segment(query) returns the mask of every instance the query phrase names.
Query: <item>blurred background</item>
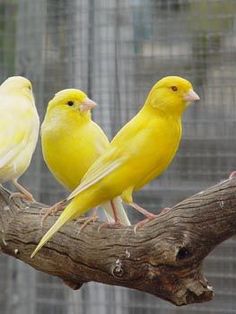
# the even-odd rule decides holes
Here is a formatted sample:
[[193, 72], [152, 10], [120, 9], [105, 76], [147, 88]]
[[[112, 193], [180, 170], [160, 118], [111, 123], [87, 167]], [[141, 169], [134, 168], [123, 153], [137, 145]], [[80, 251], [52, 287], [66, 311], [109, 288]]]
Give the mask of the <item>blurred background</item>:
[[[232, 170], [236, 170], [236, 144], [235, 140], [236, 118], [236, 0], [52, 0], [0, 0], [0, 82], [15, 74], [27, 76], [32, 82], [38, 108], [42, 121], [48, 101], [58, 90], [70, 87], [80, 88], [99, 104], [93, 114], [95, 121], [101, 125], [110, 138], [138, 111], [152, 85], [163, 76], [174, 74], [183, 76], [191, 81], [202, 100], [191, 106], [184, 116], [183, 139], [178, 153], [171, 166], [162, 177], [148, 185], [140, 192], [135, 195], [135, 199], [144, 206], [155, 211], [160, 207], [173, 205], [186, 197], [226, 178]], [[215, 288], [215, 299], [209, 303], [193, 305], [179, 308], [152, 296], [128, 289], [92, 283], [75, 292], [64, 286], [60, 280], [38, 272], [14, 259], [0, 255], [0, 314], [7, 314], [131, 314], [218, 313], [227, 314], [236, 313], [236, 275], [235, 240], [231, 239], [221, 245], [208, 257], [204, 266], [208, 278]], [[21, 180], [30, 188], [36, 198], [42, 202], [53, 203], [63, 197], [66, 193], [56, 182], [46, 168], [41, 156], [40, 145], [38, 145], [31, 167]], [[138, 220], [131, 209], [129, 214], [133, 221]]]

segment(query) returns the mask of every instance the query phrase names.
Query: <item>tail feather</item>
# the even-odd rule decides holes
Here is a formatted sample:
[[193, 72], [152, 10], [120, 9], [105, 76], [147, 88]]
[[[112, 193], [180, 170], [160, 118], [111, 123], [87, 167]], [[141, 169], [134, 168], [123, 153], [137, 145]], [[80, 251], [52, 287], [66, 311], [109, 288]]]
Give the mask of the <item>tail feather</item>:
[[[63, 225], [76, 217], [79, 217], [84, 211], [82, 210], [87, 207], [84, 207], [83, 209], [78, 207], [78, 201], [74, 199], [71, 202], [64, 210], [60, 216], [54, 224], [47, 232], [42, 238], [36, 248], [33, 252], [31, 256], [32, 259], [38, 252], [50, 239]], [[126, 213], [124, 208], [122, 204], [122, 201], [120, 197], [117, 197], [113, 199], [113, 204], [115, 205], [117, 213], [118, 218], [121, 223], [126, 226], [130, 226], [131, 224]], [[104, 208], [109, 221], [114, 221], [114, 215], [112, 206], [110, 202], [107, 202], [103, 204]]]
[[31, 255], [31, 258], [33, 258], [38, 252], [50, 239], [63, 225], [71, 220], [76, 216], [80, 216], [78, 214], [78, 206], [73, 206], [73, 200], [64, 210], [60, 216], [54, 224], [46, 233], [42, 238], [36, 248]]
[[[131, 224], [129, 219], [123, 206], [122, 201], [120, 197], [117, 197], [113, 199], [113, 203], [116, 209], [116, 211], [118, 219], [121, 223], [122, 224], [126, 226], [130, 226]], [[105, 213], [109, 222], [114, 222], [114, 216], [113, 209], [111, 203], [112, 202], [107, 202], [102, 205], [104, 207], [105, 211]]]

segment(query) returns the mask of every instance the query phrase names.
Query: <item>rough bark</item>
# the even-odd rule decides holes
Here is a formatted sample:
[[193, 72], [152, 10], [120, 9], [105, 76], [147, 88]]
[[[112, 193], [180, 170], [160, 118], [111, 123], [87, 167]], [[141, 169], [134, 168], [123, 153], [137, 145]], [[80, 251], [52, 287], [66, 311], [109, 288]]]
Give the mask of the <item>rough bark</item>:
[[213, 290], [201, 272], [203, 259], [221, 242], [236, 234], [236, 179], [232, 178], [216, 185], [191, 197], [176, 205], [168, 212], [161, 214], [154, 220], [148, 223], [134, 234], [133, 227], [102, 228], [98, 233], [99, 222], [90, 224], [78, 235], [78, 224], [72, 222], [63, 227], [32, 260], [29, 256], [42, 236], [55, 221], [56, 217], [49, 217], [42, 230], [40, 225], [42, 204], [36, 203], [32, 204], [19, 201], [9, 200], [9, 193], [1, 188], [0, 193], [0, 244], [2, 252], [15, 257], [43, 272], [62, 278], [67, 285], [74, 289], [79, 289], [84, 283], [92, 281], [127, 287], [147, 292], [178, 305], [208, 301], [213, 298]]

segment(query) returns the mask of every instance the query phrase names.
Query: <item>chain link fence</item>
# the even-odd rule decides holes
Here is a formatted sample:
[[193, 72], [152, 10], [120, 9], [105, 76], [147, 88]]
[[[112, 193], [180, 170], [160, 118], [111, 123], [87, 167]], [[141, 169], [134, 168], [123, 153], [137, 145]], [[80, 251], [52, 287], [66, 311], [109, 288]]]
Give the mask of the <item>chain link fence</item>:
[[[190, 79], [202, 100], [190, 107], [184, 117], [182, 144], [174, 161], [164, 175], [151, 183], [134, 196], [141, 204], [154, 211], [164, 206], [171, 206], [186, 197], [226, 178], [236, 166], [236, 145], [235, 141], [236, 119], [236, 0], [230, 0], [47, 0], [0, 0], [0, 76], [1, 82], [9, 76], [16, 74], [25, 76], [32, 80], [38, 108], [42, 121], [48, 101], [58, 90], [70, 87], [80, 88], [99, 104], [93, 114], [95, 121], [101, 125], [110, 138], [138, 111], [152, 85], [163, 76], [174, 74]], [[136, 291], [92, 283], [75, 292], [64, 286], [59, 279], [42, 274], [11, 258], [0, 255], [0, 314], [7, 314], [135, 314], [213, 313], [230, 314], [236, 313], [236, 274], [235, 241], [232, 239], [224, 243], [207, 258], [205, 269], [210, 282], [215, 286], [216, 294], [214, 300], [208, 303], [188, 306], [180, 309], [156, 298]], [[30, 168], [22, 179], [25, 185], [30, 187], [36, 198], [43, 202], [52, 203], [66, 195], [66, 191], [55, 181], [43, 162], [39, 143]], [[133, 222], [137, 219], [132, 210], [128, 210]]]

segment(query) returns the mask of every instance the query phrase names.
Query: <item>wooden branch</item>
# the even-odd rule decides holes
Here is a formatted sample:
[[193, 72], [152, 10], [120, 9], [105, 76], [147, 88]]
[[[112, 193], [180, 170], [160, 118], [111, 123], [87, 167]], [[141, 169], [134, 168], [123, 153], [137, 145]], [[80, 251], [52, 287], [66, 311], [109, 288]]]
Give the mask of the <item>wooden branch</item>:
[[149, 293], [178, 305], [207, 301], [212, 299], [213, 293], [201, 271], [203, 259], [221, 242], [236, 234], [236, 179], [232, 178], [216, 185], [185, 200], [177, 205], [170, 211], [159, 215], [159, 217], [141, 228], [134, 234], [133, 227], [105, 228], [98, 232], [99, 222], [89, 225], [78, 235], [79, 226], [72, 222], [63, 227], [45, 246], [34, 259], [30, 258], [31, 253], [42, 236], [57, 218], [52, 216], [47, 220], [42, 230], [40, 226], [40, 211], [42, 204], [28, 204], [23, 202], [9, 201], [9, 193], [4, 190], [0, 189], [0, 244], [2, 252], [15, 257], [43, 272], [62, 278], [67, 285], [74, 289], [79, 289], [83, 283], [92, 281], [132, 288]]

